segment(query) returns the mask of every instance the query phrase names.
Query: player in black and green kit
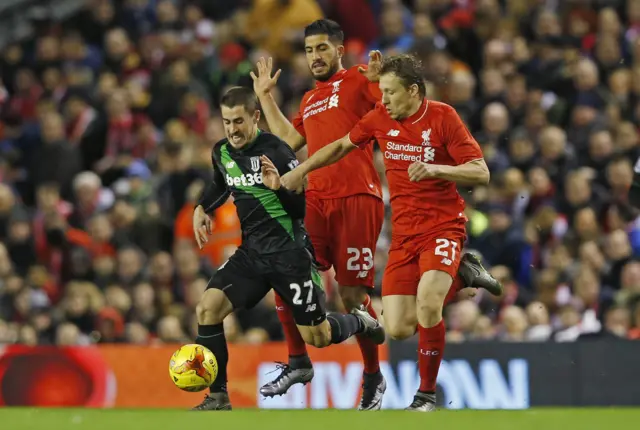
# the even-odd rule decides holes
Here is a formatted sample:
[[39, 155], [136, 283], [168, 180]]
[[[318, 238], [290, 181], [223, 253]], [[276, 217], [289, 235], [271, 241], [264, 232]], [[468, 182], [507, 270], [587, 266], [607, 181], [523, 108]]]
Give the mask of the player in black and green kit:
[[252, 90], [235, 86], [222, 97], [221, 109], [227, 138], [215, 144], [212, 153], [214, 179], [205, 190], [194, 212], [194, 229], [198, 245], [202, 247], [211, 231], [211, 221], [208, 215], [233, 195], [243, 234], [242, 244], [228, 261], [220, 267], [210, 282], [197, 307], [198, 331], [197, 343], [209, 348], [218, 359], [219, 373], [203, 402], [194, 410], [228, 410], [232, 407], [226, 390], [228, 353], [223, 327], [223, 319], [237, 308], [253, 308], [272, 288], [293, 309], [296, 323], [306, 343], [319, 347], [342, 342], [353, 335], [363, 333], [379, 344], [385, 341], [384, 329], [365, 311], [356, 308], [351, 314], [325, 313], [325, 299], [321, 279], [316, 269], [312, 246], [304, 227], [305, 201], [304, 194], [298, 194], [280, 187], [280, 176], [297, 166], [296, 156], [286, 143], [273, 134], [259, 130], [257, 125], [260, 117], [256, 98]]

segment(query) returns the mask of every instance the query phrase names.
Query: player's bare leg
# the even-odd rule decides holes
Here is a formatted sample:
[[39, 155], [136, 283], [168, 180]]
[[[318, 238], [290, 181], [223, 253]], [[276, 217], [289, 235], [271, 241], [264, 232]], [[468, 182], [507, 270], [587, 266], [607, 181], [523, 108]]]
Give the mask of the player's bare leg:
[[218, 362], [218, 375], [210, 388], [210, 392], [199, 405], [191, 409], [196, 411], [219, 410], [232, 410], [227, 390], [227, 374], [228, 350], [223, 325], [224, 318], [233, 312], [233, 306], [223, 291], [219, 289], [207, 289], [203, 295], [196, 309], [198, 322], [198, 334], [196, 342], [212, 351]]
[[382, 297], [384, 316], [385, 330], [389, 337], [395, 340], [402, 340], [410, 338], [416, 333], [418, 321], [416, 311], [416, 295], [390, 295]]
[[436, 400], [436, 380], [444, 351], [446, 330], [442, 316], [445, 300], [451, 288], [453, 281], [452, 277], [446, 272], [435, 270], [431, 270], [424, 273], [419, 282], [416, 300], [416, 314], [418, 322], [419, 346], [418, 366], [421, 380], [419, 389], [407, 410], [426, 412], [434, 411]]
[[[382, 405], [382, 399], [386, 389], [386, 382], [380, 371], [378, 345], [366, 336], [358, 335], [357, 339], [363, 358], [364, 367], [363, 378], [363, 394], [359, 405], [358, 410], [379, 410]], [[377, 316], [371, 304], [371, 299], [368, 293], [368, 288], [364, 286], [340, 286], [339, 290], [342, 301], [346, 311], [349, 312], [355, 309], [366, 312], [373, 318], [377, 320]]]

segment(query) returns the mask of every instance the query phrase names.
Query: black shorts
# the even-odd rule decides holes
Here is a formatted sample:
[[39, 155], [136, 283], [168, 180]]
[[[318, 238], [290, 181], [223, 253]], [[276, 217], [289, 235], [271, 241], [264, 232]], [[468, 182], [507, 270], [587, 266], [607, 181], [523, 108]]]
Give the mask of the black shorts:
[[214, 288], [222, 290], [231, 302], [235, 309], [251, 309], [273, 288], [276, 292], [292, 310], [296, 325], [309, 326], [320, 325], [326, 318], [325, 295], [322, 280], [316, 268], [315, 263], [310, 253], [305, 249], [285, 251], [277, 254], [261, 255], [240, 246], [227, 262], [220, 267], [209, 283], [207, 289]]

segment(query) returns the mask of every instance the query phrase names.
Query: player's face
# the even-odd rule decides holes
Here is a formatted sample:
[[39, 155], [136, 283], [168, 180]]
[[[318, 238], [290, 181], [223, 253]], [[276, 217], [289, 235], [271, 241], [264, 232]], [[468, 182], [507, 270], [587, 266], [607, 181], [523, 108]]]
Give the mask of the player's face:
[[379, 86], [382, 93], [382, 102], [391, 118], [395, 120], [402, 119], [408, 117], [415, 108], [416, 102], [419, 102], [419, 94], [417, 86], [415, 84], [408, 87], [404, 86], [402, 80], [397, 77], [394, 73], [388, 73], [380, 76]]
[[244, 106], [235, 106], [233, 107], [221, 106], [221, 112], [226, 136], [230, 143], [234, 148], [239, 149], [252, 141], [256, 137], [258, 123], [260, 116], [260, 111], [256, 110], [254, 113], [247, 112]]
[[336, 45], [331, 42], [328, 35], [323, 34], [310, 36], [305, 38], [305, 47], [307, 62], [314, 79], [321, 81], [325, 81], [331, 78], [340, 68], [341, 62], [341, 58], [344, 52], [344, 45]]

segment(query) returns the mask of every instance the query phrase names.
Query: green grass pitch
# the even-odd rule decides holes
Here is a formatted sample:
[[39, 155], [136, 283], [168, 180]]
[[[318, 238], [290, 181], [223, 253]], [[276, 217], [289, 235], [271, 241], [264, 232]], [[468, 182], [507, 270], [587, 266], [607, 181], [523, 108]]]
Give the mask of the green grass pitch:
[[18, 408], [0, 408], [0, 428], [10, 430], [174, 430], [206, 429], [237, 430], [249, 429], [254, 430], [414, 430], [592, 430], [640, 429], [640, 409], [535, 409], [523, 411], [440, 411], [428, 414], [398, 411], [365, 412], [334, 410], [310, 410], [282, 411], [237, 410], [230, 412], [195, 412], [175, 410], [109, 410]]

